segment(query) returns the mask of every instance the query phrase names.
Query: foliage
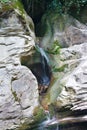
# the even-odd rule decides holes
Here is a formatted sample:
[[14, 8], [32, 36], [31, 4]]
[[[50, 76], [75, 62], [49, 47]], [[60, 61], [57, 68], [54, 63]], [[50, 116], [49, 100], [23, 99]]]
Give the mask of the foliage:
[[36, 122], [40, 122], [45, 119], [44, 111], [43, 108], [42, 108], [38, 106], [38, 108], [37, 106], [34, 110], [33, 116], [34, 114], [34, 121]]
[[0, 0], [1, 3], [6, 3], [16, 1], [14, 0]]
[[48, 49], [47, 52], [48, 53], [56, 55], [60, 53], [60, 50], [61, 46], [60, 46], [58, 41], [57, 40], [55, 41], [54, 42], [51, 48], [52, 49]]
[[[45, 8], [52, 10], [58, 9], [56, 10], [60, 13], [66, 13], [70, 12], [70, 10], [73, 6], [74, 10], [75, 8], [78, 13], [80, 9], [80, 8], [86, 4], [87, 2], [87, 0], [48, 0], [50, 1], [44, 0], [44, 4], [45, 2], [44, 6], [47, 6], [43, 9], [47, 9]], [[38, 3], [38, 4], [42, 3], [42, 0], [26, 0], [25, 1], [27, 5], [27, 6], [31, 7], [29, 6], [34, 6], [32, 4], [34, 4], [34, 2]], [[16, 1], [17, 0], [0, 0], [1, 3], [4, 3]], [[23, 2], [25, 0], [20, 0]], [[32, 7], [34, 8], [36, 7]]]
[[53, 10], [57, 9], [59, 13], [69, 13], [71, 8], [74, 8], [78, 14], [78, 12], [79, 12], [81, 7], [85, 5], [87, 2], [87, 0], [51, 0], [51, 1], [48, 6], [48, 9], [52, 9]]

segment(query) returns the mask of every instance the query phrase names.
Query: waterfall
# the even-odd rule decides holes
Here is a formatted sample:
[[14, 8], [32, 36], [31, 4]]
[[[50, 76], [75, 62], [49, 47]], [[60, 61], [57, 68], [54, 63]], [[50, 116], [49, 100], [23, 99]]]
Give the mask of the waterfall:
[[56, 123], [55, 128], [51, 128], [53, 127], [49, 125], [50, 123], [55, 121], [57, 119], [53, 116], [52, 118], [49, 111], [45, 111], [46, 117], [46, 119], [39, 125], [39, 129], [37, 130], [59, 130], [59, 125], [57, 124]]

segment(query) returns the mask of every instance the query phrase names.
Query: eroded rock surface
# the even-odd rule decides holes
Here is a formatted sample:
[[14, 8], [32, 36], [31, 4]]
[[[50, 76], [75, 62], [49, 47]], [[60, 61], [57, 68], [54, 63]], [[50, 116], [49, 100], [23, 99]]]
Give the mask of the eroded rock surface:
[[62, 53], [61, 51], [62, 56], [64, 59], [65, 64], [69, 65], [68, 66], [66, 71], [66, 75], [65, 73], [63, 79], [61, 79], [61, 85], [63, 85], [63, 90], [57, 100], [61, 100], [62, 104], [62, 105], [67, 106], [67, 105], [71, 105], [71, 110], [83, 110], [87, 109], [87, 97], [86, 99], [87, 95], [87, 43], [82, 43], [84, 44], [76, 45], [75, 45], [66, 49], [62, 49]]
[[46, 49], [51, 47], [53, 43], [53, 42], [58, 41], [58, 44], [60, 44], [62, 48], [63, 47], [68, 47], [72, 45], [79, 44], [84, 43], [82, 42], [87, 42], [87, 26], [79, 22], [79, 21], [68, 15], [59, 15], [56, 11], [55, 13], [53, 12], [48, 12], [48, 14], [46, 14], [43, 16], [42, 21], [40, 25], [40, 26], [42, 30], [41, 31], [39, 28], [38, 33], [39, 31], [40, 30], [40, 34], [37, 34], [41, 36], [41, 33], [43, 37], [41, 39], [41, 45]]
[[[46, 96], [42, 102], [42, 104], [44, 107], [48, 107], [50, 103], [51, 104], [55, 104], [54, 105], [57, 109], [61, 117], [63, 118], [67, 112], [67, 108], [68, 110], [68, 115], [72, 113], [76, 113], [81, 116], [82, 115], [78, 120], [76, 115], [74, 115], [74, 122], [78, 121], [87, 121], [87, 96], [87, 26], [81, 23], [75, 19], [71, 17], [65, 16], [60, 16], [56, 14], [52, 14], [48, 16], [50, 18], [46, 19], [48, 17], [44, 17], [43, 21], [44, 20], [46, 21], [47, 29], [42, 39], [42, 41], [41, 45], [45, 47], [45, 49], [47, 49], [51, 47], [54, 43], [55, 39], [56, 40], [61, 44], [63, 48], [61, 48], [59, 54], [56, 54], [56, 52], [53, 56], [51, 52], [51, 58], [50, 58], [53, 68], [56, 71], [53, 71], [53, 75], [54, 81], [52, 81], [51, 87], [48, 92]], [[71, 121], [72, 123], [72, 118], [73, 117], [69, 118]], [[65, 120], [66, 124], [68, 121]], [[63, 114], [64, 111], [64, 116]]]
[[[33, 37], [25, 32], [27, 31], [23, 29], [25, 27], [22, 23], [18, 14], [13, 11], [11, 12], [9, 12], [11, 11], [3, 13], [0, 17], [0, 129], [2, 130], [19, 128], [20, 124], [24, 123], [26, 118], [28, 118], [32, 117], [34, 109], [39, 104], [38, 97], [38, 86], [37, 81], [35, 77], [32, 73], [26, 66], [22, 66], [21, 63], [21, 57], [24, 56], [29, 55], [33, 52], [31, 51], [35, 43], [34, 42], [34, 37]], [[33, 33], [35, 32], [30, 31]]]

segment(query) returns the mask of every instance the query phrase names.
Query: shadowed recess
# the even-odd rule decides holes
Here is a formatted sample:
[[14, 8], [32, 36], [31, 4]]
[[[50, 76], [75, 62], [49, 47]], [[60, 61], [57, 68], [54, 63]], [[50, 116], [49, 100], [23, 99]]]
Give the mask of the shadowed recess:
[[51, 78], [51, 71], [49, 63], [49, 60], [45, 53], [43, 49], [37, 46], [35, 51], [32, 55], [24, 56], [21, 57], [21, 64], [28, 67], [32, 72], [35, 76], [38, 82], [39, 90], [40, 94], [46, 92], [47, 89], [50, 84]]

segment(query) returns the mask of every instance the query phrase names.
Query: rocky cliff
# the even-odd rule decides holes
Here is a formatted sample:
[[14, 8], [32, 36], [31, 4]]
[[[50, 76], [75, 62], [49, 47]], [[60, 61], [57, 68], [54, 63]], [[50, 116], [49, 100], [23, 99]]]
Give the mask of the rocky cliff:
[[[19, 14], [12, 10], [10, 10], [0, 14], [0, 128], [1, 130], [12, 129], [16, 129], [20, 127], [20, 125], [21, 125], [26, 122], [26, 119], [29, 119], [28, 122], [31, 122], [32, 118], [31, 120], [30, 118], [33, 116], [33, 112], [35, 108], [35, 107], [39, 105], [38, 96], [39, 98], [38, 90], [38, 86], [37, 81], [35, 77], [30, 70], [26, 66], [22, 66], [21, 63], [21, 57], [24, 56], [31, 55], [32, 51], [31, 51], [34, 47], [35, 44], [33, 35], [32, 37], [32, 34], [34, 34], [34, 30], [31, 30], [29, 25], [30, 33], [30, 34], [27, 33], [27, 29], [26, 25], [24, 25], [21, 17]], [[33, 27], [33, 23], [30, 17], [25, 14], [27, 18], [28, 22], [27, 24], [30, 24], [30, 22]]]
[[[57, 110], [59, 111], [58, 115], [62, 110], [61, 117], [64, 116], [63, 113], [64, 112], [68, 110], [68, 114], [71, 113], [76, 113], [76, 111], [78, 115], [83, 116], [78, 120], [81, 121], [81, 120], [87, 121], [86, 113], [87, 109], [87, 97], [86, 99], [87, 93], [87, 26], [79, 22], [79, 21], [72, 17], [67, 15], [63, 15], [61, 16], [56, 13], [55, 14], [55, 15], [52, 13], [51, 12], [49, 16], [44, 15], [43, 19], [42, 20], [42, 25], [46, 25], [47, 28], [46, 29], [43, 37], [41, 41], [41, 45], [47, 50], [50, 50], [51, 48], [50, 60], [53, 68], [53, 75], [54, 81], [52, 81], [52, 83], [51, 87], [48, 92], [48, 93], [42, 102], [43, 106], [47, 108], [46, 104], [55, 104]], [[58, 53], [58, 55], [56, 50], [59, 45], [59, 43], [62, 48], [59, 49]], [[53, 47], [53, 43], [54, 45], [56, 41], [56, 46], [54, 49]], [[55, 53], [53, 55], [52, 53], [55, 49]], [[71, 117], [71, 121], [72, 123], [72, 119]], [[45, 19], [45, 24], [44, 22]]]

